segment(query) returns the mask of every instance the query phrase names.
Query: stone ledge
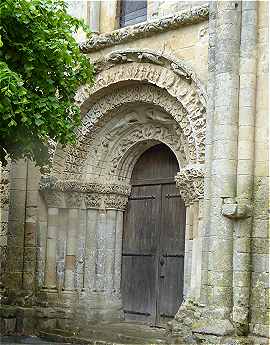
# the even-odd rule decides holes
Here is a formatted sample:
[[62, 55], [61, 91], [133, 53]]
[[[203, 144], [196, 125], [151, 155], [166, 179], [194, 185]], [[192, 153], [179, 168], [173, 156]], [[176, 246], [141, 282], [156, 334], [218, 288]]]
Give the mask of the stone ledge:
[[101, 49], [124, 43], [134, 40], [142, 38], [149, 37], [157, 33], [163, 32], [167, 31], [172, 30], [185, 25], [189, 25], [201, 22], [207, 20], [209, 16], [209, 8], [207, 4], [205, 5], [198, 6], [190, 9], [181, 11], [179, 14], [173, 15], [155, 20], [153, 20], [116, 30], [111, 33], [106, 33], [99, 35], [93, 35], [88, 41], [84, 42], [80, 45], [81, 51], [84, 53], [92, 53], [90, 52], [101, 50]]

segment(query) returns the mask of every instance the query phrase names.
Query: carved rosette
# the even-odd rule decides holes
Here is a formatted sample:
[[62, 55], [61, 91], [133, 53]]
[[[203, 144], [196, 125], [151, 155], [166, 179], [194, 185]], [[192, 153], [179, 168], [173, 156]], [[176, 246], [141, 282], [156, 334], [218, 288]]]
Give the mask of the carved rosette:
[[204, 170], [203, 166], [196, 165], [192, 166], [188, 166], [184, 168], [177, 174], [175, 178], [176, 184], [180, 191], [181, 196], [185, 202], [186, 206], [191, 204], [198, 200], [203, 198], [204, 194]]

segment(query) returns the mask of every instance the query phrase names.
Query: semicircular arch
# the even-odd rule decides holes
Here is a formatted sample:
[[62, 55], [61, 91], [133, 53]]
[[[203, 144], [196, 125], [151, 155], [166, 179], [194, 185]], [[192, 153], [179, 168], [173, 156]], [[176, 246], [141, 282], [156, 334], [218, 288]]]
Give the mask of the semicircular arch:
[[[60, 147], [55, 151], [52, 174], [63, 175], [67, 178], [82, 178], [83, 167], [86, 160], [89, 147], [102, 127], [109, 121], [111, 117], [120, 112], [123, 107], [137, 102], [159, 107], [175, 120], [179, 138], [179, 143], [185, 143], [185, 150], [188, 154], [188, 164], [203, 164], [205, 155], [206, 103], [206, 94], [202, 85], [193, 72], [180, 61], [166, 56], [144, 50], [139, 51], [127, 50], [111, 54], [100, 61], [96, 62], [98, 73], [95, 85], [90, 88], [86, 87], [78, 92], [77, 101], [81, 105], [81, 109], [84, 116], [82, 125], [77, 132], [78, 143], [75, 147], [63, 152]], [[124, 83], [130, 86], [120, 87]]]

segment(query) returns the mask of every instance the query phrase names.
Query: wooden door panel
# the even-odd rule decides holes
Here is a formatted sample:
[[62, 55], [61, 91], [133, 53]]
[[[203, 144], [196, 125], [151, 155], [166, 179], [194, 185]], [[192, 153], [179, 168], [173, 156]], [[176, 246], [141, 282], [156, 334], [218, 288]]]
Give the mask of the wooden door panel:
[[158, 229], [156, 221], [159, 213], [160, 203], [160, 186], [133, 186], [127, 209], [125, 213], [125, 225], [123, 235], [123, 254], [148, 254], [150, 253], [155, 254], [157, 249], [158, 237], [157, 233]]
[[183, 295], [184, 254], [185, 234], [185, 209], [184, 204], [176, 187], [175, 184], [162, 185], [162, 210], [160, 236], [160, 256], [164, 263], [162, 267], [160, 265], [160, 281], [158, 309], [159, 322], [166, 321], [174, 316], [182, 303]]
[[160, 322], [166, 321], [170, 318], [173, 318], [178, 310], [182, 302], [183, 298], [183, 278], [184, 260], [183, 256], [173, 257], [165, 257], [164, 272], [164, 277], [160, 277], [159, 306], [159, 310]]
[[175, 184], [168, 184], [162, 186], [162, 214], [160, 240], [161, 246], [160, 248], [161, 254], [179, 255], [184, 253], [185, 237], [185, 209], [183, 200], [181, 199], [179, 191], [177, 189]]
[[[164, 145], [158, 145], [146, 151], [139, 159], [133, 170], [132, 181], [132, 191], [124, 218], [122, 257], [122, 272], [121, 289], [126, 319], [158, 323], [173, 317], [177, 311], [182, 301], [183, 285], [185, 214], [184, 204], [174, 183], [171, 183], [178, 169], [178, 163], [172, 151]], [[162, 257], [164, 260], [164, 264], [159, 263]]]
[[125, 319], [130, 320], [137, 320], [149, 322], [154, 322], [156, 315], [155, 304], [156, 306], [156, 294], [155, 290], [156, 286], [156, 273], [155, 256], [125, 256], [124, 254], [122, 262], [122, 274], [125, 278], [122, 282], [122, 291]]

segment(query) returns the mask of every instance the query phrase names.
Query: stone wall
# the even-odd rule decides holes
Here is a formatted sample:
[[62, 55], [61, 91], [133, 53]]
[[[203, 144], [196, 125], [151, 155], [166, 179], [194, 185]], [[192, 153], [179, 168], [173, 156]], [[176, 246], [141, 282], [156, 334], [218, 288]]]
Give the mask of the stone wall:
[[[197, 114], [194, 107], [200, 103], [200, 96], [194, 96], [198, 90], [192, 83], [199, 80], [202, 88], [207, 87], [208, 99], [207, 111], [204, 198], [189, 200], [191, 187], [196, 189], [196, 175], [201, 182], [202, 171], [194, 170], [182, 168], [176, 181], [186, 199], [187, 213], [185, 259], [185, 301], [170, 329], [174, 335], [189, 336], [193, 342], [195, 338], [214, 343], [229, 341], [229, 337], [250, 335], [258, 337], [269, 337], [269, 177], [268, 33], [268, 2], [210, 2], [210, 20], [205, 2], [155, 1], [148, 0], [148, 17], [152, 22], [110, 32], [117, 27], [117, 1], [102, 1], [99, 8], [100, 22], [95, 21], [88, 9], [94, 4], [83, 2], [70, 2], [69, 9], [73, 14], [91, 21], [100, 34], [81, 44], [82, 49], [96, 65], [98, 73], [96, 87], [79, 92], [77, 102], [82, 101], [82, 111], [85, 116], [78, 147], [66, 152], [60, 149], [56, 153], [54, 164], [55, 172], [64, 180], [72, 177], [72, 168], [81, 165], [78, 181], [82, 172], [88, 181], [105, 184], [111, 159], [119, 153], [122, 167], [133, 165], [123, 157], [138, 138], [148, 139], [151, 146], [156, 132], [161, 141], [170, 127], [169, 145], [178, 153], [181, 168], [186, 167], [175, 134], [186, 130], [184, 120], [174, 133], [172, 123], [166, 123], [166, 114], [170, 114], [175, 122], [184, 103], [188, 119]], [[121, 218], [128, 193], [116, 198], [112, 191], [104, 192], [104, 186], [98, 191], [92, 185], [60, 183], [51, 199], [39, 191], [40, 173], [31, 162], [21, 161], [11, 166], [9, 204], [3, 204], [0, 244], [1, 254], [2, 304], [0, 310], [2, 331], [9, 332], [33, 333], [35, 328], [64, 328], [92, 318], [121, 317], [121, 305], [119, 296], [120, 266], [119, 256], [121, 237], [117, 220]], [[126, 123], [130, 120], [125, 107], [133, 112], [133, 121], [140, 130], [123, 135]], [[151, 102], [151, 126], [135, 111], [147, 112]], [[112, 271], [113, 250], [118, 253], [118, 269]], [[7, 174], [2, 174], [4, 197], [7, 201]], [[76, 186], [75, 195], [81, 194], [82, 206], [78, 207], [73, 197]], [[103, 220], [106, 203], [112, 208], [118, 207], [117, 211], [111, 209]], [[145, 103], [142, 108], [128, 105], [141, 100]], [[173, 60], [179, 62], [178, 75], [173, 68]], [[112, 246], [109, 242], [117, 235], [120, 240]], [[184, 142], [193, 142], [192, 135], [187, 134]], [[133, 156], [139, 155], [142, 149], [138, 144]], [[183, 88], [190, 90], [185, 103]], [[96, 282], [101, 291], [90, 291]], [[117, 294], [111, 294], [113, 278]], [[96, 120], [96, 132], [89, 130]], [[103, 245], [108, 231], [108, 246]], [[83, 165], [78, 159], [84, 153]], [[102, 270], [106, 270], [110, 273], [103, 277]], [[108, 248], [108, 260], [103, 257]], [[110, 144], [116, 149], [109, 152]], [[205, 118], [201, 126], [205, 131]], [[117, 140], [120, 133], [123, 141]]]

